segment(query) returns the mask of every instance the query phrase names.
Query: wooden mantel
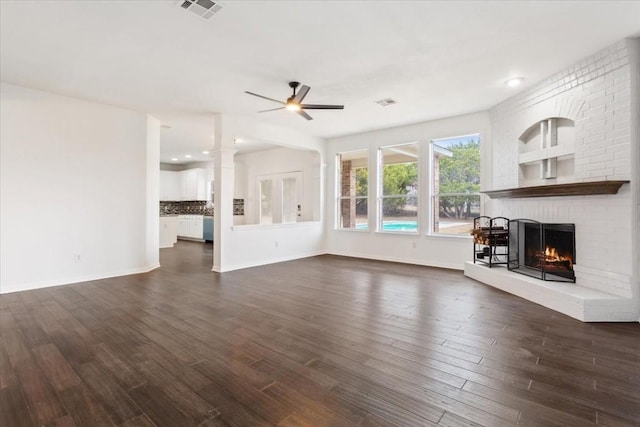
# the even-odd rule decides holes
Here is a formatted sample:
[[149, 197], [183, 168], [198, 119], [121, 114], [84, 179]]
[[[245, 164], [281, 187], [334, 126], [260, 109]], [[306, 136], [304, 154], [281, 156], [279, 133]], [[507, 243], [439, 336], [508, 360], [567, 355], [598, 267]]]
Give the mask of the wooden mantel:
[[480, 192], [486, 194], [492, 199], [503, 198], [551, 197], [566, 196], [598, 195], [607, 194], [616, 194], [622, 185], [631, 182], [624, 180], [609, 180], [605, 181], [583, 182], [524, 187], [498, 190], [484, 191]]

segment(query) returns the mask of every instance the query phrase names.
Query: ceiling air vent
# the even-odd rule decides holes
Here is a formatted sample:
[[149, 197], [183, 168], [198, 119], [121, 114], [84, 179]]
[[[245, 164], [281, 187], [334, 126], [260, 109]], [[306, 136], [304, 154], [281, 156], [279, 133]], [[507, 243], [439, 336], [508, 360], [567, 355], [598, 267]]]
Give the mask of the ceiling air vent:
[[222, 9], [222, 5], [219, 4], [210, 0], [179, 0], [178, 5], [182, 8], [192, 12], [206, 19], [208, 19], [218, 12]]
[[383, 107], [385, 107], [391, 105], [396, 104], [396, 101], [390, 98], [387, 98], [383, 99], [376, 101], [376, 103]]

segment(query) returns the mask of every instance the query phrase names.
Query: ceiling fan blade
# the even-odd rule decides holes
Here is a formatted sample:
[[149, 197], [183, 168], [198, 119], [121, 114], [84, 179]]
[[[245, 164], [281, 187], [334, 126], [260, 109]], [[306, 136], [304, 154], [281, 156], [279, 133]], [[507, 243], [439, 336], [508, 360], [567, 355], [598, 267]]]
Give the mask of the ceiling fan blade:
[[293, 101], [298, 103], [302, 102], [302, 101], [309, 91], [311, 87], [304, 85], [302, 85], [297, 93], [294, 98]]
[[284, 105], [285, 103], [281, 101], [271, 98], [254, 93], [249, 91], [245, 91], [246, 94], [248, 94], [261, 98], [282, 104]]
[[270, 112], [271, 111], [281, 110], [285, 108], [286, 107], [280, 107], [276, 108], [270, 109], [258, 111], [258, 113]]
[[301, 108], [306, 109], [344, 109], [344, 105], [330, 105], [310, 104], [300, 104]]
[[313, 118], [308, 114], [304, 111], [302, 110], [297, 111], [297, 113], [303, 117], [308, 120], [313, 120]]

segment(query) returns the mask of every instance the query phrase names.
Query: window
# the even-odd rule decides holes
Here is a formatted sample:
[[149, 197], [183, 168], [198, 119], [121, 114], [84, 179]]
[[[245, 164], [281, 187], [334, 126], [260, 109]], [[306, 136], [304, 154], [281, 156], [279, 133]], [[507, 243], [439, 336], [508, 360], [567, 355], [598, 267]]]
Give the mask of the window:
[[273, 194], [272, 187], [273, 189], [273, 179], [271, 178], [260, 179], [260, 214], [259, 216], [260, 220], [260, 224], [271, 224], [273, 221], [273, 214], [272, 210]]
[[368, 230], [368, 164], [369, 150], [359, 150], [355, 151], [342, 153], [337, 154], [337, 179], [338, 187], [336, 192], [337, 196], [337, 222], [336, 227], [339, 229], [347, 229]]
[[418, 232], [418, 147], [417, 143], [412, 143], [381, 148], [379, 153], [380, 175], [380, 183], [378, 203], [379, 220], [378, 229], [382, 231], [407, 232]]
[[260, 220], [260, 224], [285, 223], [295, 223], [302, 214], [302, 172], [292, 172], [258, 177], [259, 201], [260, 199], [258, 216]]
[[480, 139], [478, 134], [434, 140], [431, 145], [432, 173], [432, 232], [447, 235], [468, 235], [473, 225], [473, 218], [480, 215]]

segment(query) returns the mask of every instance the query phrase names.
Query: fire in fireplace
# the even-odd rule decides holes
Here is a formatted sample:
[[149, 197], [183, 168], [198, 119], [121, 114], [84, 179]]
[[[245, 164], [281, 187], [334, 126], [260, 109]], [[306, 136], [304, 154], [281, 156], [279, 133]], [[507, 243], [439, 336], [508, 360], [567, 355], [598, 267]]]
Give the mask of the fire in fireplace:
[[524, 219], [510, 220], [509, 227], [509, 254], [508, 269], [544, 280], [575, 282], [575, 274], [573, 268], [575, 261], [575, 224], [550, 224]]

